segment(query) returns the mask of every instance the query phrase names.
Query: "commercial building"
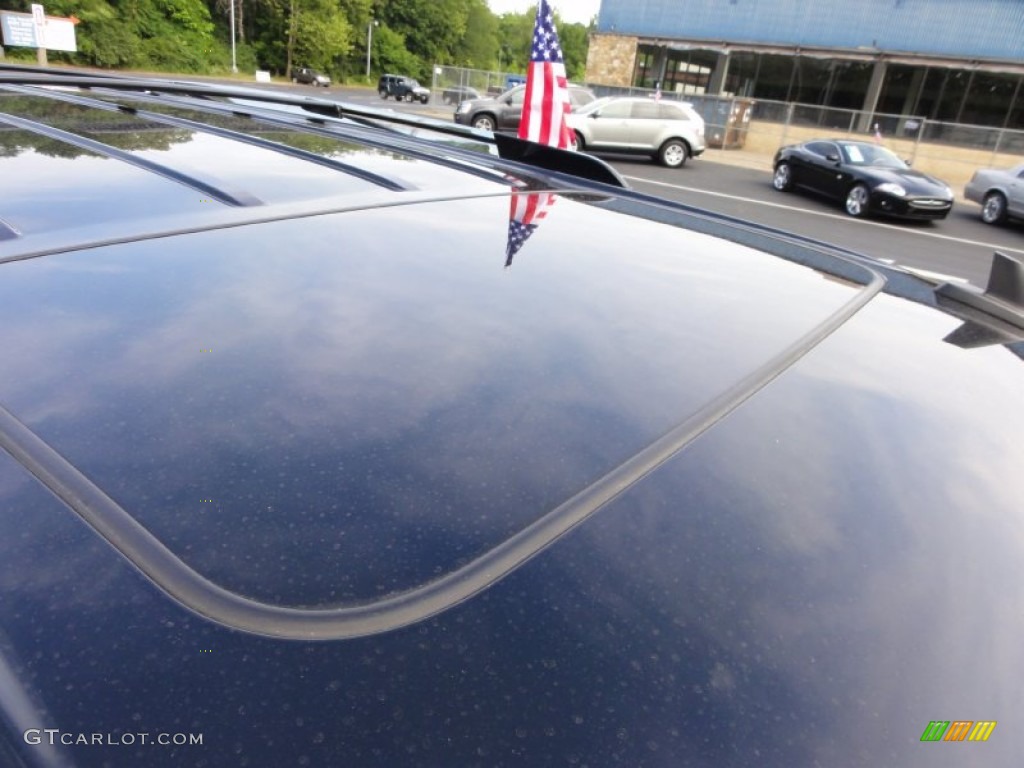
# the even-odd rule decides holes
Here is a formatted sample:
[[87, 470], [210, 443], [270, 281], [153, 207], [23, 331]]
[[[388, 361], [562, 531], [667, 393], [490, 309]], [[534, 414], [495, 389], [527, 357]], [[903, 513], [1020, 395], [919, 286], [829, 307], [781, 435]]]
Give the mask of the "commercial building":
[[1024, 0], [787, 0], [602, 0], [596, 32], [591, 35], [586, 81], [612, 86], [660, 87], [667, 91], [803, 103], [882, 114], [916, 116], [930, 120], [1024, 130]]

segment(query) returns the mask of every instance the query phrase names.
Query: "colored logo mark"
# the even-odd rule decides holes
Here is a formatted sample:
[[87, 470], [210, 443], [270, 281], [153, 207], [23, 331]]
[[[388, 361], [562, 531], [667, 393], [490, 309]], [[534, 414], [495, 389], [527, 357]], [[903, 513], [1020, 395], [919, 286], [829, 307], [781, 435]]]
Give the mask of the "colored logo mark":
[[212, 348], [203, 348], [205, 349], [200, 349], [200, 352], [203, 353], [209, 353], [213, 351]]
[[930, 721], [921, 737], [920, 741], [984, 741], [988, 740], [997, 724], [997, 721]]

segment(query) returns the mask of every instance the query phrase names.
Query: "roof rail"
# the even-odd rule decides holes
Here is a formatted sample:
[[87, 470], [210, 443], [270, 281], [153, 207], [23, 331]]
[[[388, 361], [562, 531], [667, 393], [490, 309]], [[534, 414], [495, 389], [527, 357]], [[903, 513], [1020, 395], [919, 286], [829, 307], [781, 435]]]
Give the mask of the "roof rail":
[[587, 180], [624, 188], [628, 186], [623, 178], [605, 162], [593, 156], [537, 145], [515, 137], [495, 134], [448, 122], [307, 96], [296, 96], [253, 88], [172, 80], [103, 76], [71, 70], [58, 74], [30, 67], [22, 67], [0, 64], [0, 84], [61, 86], [176, 94], [202, 98], [216, 97], [233, 98], [298, 107], [310, 112], [328, 117], [345, 118], [365, 123], [369, 121], [428, 129], [434, 132], [495, 145], [501, 158]]

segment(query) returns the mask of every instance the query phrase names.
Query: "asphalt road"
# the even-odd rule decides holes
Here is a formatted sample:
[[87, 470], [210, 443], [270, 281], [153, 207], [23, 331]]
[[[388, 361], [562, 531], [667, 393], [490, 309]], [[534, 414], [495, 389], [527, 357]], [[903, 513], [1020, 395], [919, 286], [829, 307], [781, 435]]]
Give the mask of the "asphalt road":
[[915, 268], [968, 279], [981, 286], [986, 283], [992, 252], [996, 249], [1024, 259], [1024, 226], [995, 227], [981, 223], [977, 204], [959, 201], [947, 219], [940, 222], [907, 222], [877, 219], [855, 220], [845, 214], [840, 203], [802, 193], [779, 193], [773, 189], [769, 172], [696, 159], [680, 170], [668, 170], [646, 160], [610, 160], [612, 164], [639, 190], [838, 245], [860, 253]]
[[[888, 220], [855, 220], [844, 213], [840, 203], [801, 193], [779, 193], [771, 187], [770, 173], [702, 158], [689, 161], [683, 169], [669, 170], [645, 159], [606, 158], [638, 190], [831, 243], [868, 255], [914, 268], [970, 280], [977, 285], [986, 285], [992, 252], [996, 249], [1024, 259], [1024, 225], [993, 227], [980, 222], [978, 205], [959, 200], [948, 218], [941, 222], [904, 222]], [[453, 108], [442, 105], [382, 101], [373, 90], [335, 87], [324, 89], [306, 86], [276, 85], [256, 87], [283, 89], [303, 94], [449, 120]]]

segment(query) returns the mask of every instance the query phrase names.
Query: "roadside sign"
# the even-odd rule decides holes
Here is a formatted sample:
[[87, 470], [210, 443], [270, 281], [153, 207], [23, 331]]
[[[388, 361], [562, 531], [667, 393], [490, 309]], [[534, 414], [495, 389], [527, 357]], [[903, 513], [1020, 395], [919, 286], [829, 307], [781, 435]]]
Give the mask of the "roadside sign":
[[43, 6], [34, 4], [32, 14], [0, 11], [0, 31], [4, 45], [15, 47], [45, 48], [51, 50], [74, 52], [77, 51], [74, 20], [66, 18], [50, 17], [43, 16], [43, 26], [39, 24], [36, 17], [36, 8], [42, 10]]
[[2, 32], [4, 44], [10, 46], [37, 48], [36, 26], [31, 16], [27, 14], [2, 11], [0, 15], [0, 28]]

